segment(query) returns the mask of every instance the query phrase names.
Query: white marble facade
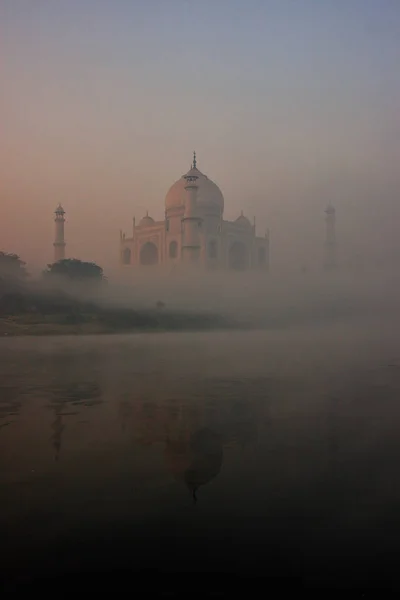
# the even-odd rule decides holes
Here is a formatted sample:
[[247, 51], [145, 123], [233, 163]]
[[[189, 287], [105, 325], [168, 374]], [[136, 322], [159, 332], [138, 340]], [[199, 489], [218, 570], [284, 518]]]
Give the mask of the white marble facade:
[[187, 267], [191, 269], [198, 268], [206, 270], [214, 269], [244, 271], [252, 269], [268, 271], [269, 261], [269, 241], [267, 232], [263, 237], [257, 237], [255, 227], [243, 213], [234, 221], [223, 220], [224, 199], [220, 188], [198, 169], [195, 156], [190, 171], [172, 185], [165, 198], [165, 220], [157, 221], [147, 214], [137, 225], [134, 219], [131, 238], [120, 233], [120, 264], [126, 268], [131, 267], [153, 268], [158, 266], [171, 271]]

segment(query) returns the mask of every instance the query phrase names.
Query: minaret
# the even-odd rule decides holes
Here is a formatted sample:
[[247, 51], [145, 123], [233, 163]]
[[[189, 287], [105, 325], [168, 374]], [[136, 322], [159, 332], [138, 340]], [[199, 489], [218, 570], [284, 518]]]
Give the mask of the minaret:
[[184, 178], [187, 182], [185, 188], [187, 192], [184, 215], [182, 221], [183, 232], [182, 243], [182, 258], [185, 263], [199, 263], [201, 249], [200, 230], [202, 223], [202, 218], [197, 215], [197, 196], [198, 186], [197, 182], [198, 178], [194, 171], [197, 169], [196, 156], [194, 151], [193, 167]]
[[326, 226], [325, 250], [324, 265], [325, 270], [333, 270], [336, 266], [336, 248], [335, 225], [335, 210], [333, 206], [329, 202], [327, 209], [325, 210], [326, 216], [325, 220]]
[[57, 262], [65, 258], [65, 247], [66, 245], [64, 237], [65, 212], [60, 203], [55, 212], [55, 240], [53, 245], [54, 247], [54, 261]]

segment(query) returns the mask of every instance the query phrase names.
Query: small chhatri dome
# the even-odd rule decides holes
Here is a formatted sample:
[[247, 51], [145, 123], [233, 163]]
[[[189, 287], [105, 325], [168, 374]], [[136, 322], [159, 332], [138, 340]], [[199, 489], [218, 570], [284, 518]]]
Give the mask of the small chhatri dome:
[[335, 209], [331, 203], [329, 201], [329, 203], [325, 211], [325, 212], [327, 215], [331, 215], [335, 214]]
[[55, 211], [56, 214], [65, 214], [65, 212], [61, 204], [62, 203], [59, 203]]
[[248, 218], [244, 216], [243, 211], [241, 211], [241, 214], [235, 221], [236, 224], [241, 226], [244, 227], [251, 227], [251, 224]]
[[185, 189], [187, 185], [186, 177], [196, 177], [197, 193], [197, 207], [204, 210], [209, 214], [222, 215], [224, 207], [224, 199], [221, 191], [218, 186], [197, 168], [197, 161], [196, 154], [194, 151], [193, 162], [191, 168], [188, 172], [172, 185], [167, 194], [165, 200], [165, 207], [166, 211], [176, 208], [183, 207], [187, 198], [187, 190]]
[[143, 226], [148, 227], [154, 224], [155, 222], [153, 218], [149, 216], [148, 212], [147, 210], [145, 217], [142, 218], [139, 224], [139, 226]]

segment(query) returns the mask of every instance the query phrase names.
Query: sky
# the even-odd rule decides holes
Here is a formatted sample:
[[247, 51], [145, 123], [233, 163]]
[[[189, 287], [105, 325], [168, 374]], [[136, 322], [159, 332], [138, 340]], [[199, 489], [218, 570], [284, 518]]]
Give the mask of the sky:
[[256, 214], [258, 233], [271, 230], [271, 267], [320, 263], [324, 230], [324, 209], [330, 200], [337, 210], [337, 233], [343, 256], [361, 255], [379, 259], [399, 257], [400, 187], [400, 2], [393, 0], [1, 0], [0, 5], [1, 84], [0, 107], [0, 249], [19, 253], [29, 264], [41, 266], [53, 260], [54, 209], [60, 201], [66, 210], [67, 255], [95, 261], [110, 269], [118, 259], [120, 229], [130, 233], [133, 215], [140, 219], [147, 209], [154, 218], [164, 218], [164, 198], [171, 184], [188, 170], [195, 149], [199, 168], [220, 186], [225, 198], [225, 218], [236, 218], [242, 209], [251, 218]]

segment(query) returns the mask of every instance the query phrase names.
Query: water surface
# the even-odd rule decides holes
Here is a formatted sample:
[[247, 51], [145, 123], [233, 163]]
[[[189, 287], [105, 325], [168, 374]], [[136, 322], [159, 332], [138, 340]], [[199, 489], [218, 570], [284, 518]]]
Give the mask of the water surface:
[[400, 494], [400, 347], [397, 329], [380, 323], [355, 323], [276, 331], [81, 337], [0, 339], [0, 524], [6, 555], [2, 568], [3, 580], [10, 583], [59, 576], [68, 582], [81, 573], [156, 573], [157, 577], [186, 573], [202, 576], [215, 572], [228, 578], [261, 576], [301, 585], [364, 586], [379, 582], [394, 585], [400, 535], [399, 508]]

